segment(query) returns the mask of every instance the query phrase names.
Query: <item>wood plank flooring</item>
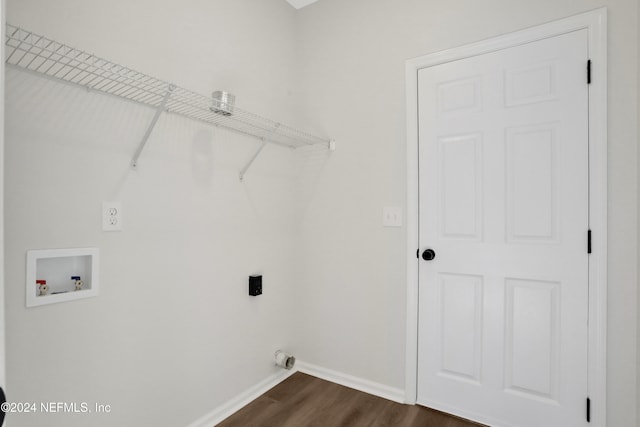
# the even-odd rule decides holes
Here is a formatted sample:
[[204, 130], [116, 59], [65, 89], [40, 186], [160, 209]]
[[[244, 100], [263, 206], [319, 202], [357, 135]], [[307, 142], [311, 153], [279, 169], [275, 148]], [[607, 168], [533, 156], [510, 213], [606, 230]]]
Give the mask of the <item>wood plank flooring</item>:
[[374, 396], [298, 372], [264, 394], [219, 424], [218, 427], [477, 427], [481, 425], [469, 421], [420, 406], [405, 405]]

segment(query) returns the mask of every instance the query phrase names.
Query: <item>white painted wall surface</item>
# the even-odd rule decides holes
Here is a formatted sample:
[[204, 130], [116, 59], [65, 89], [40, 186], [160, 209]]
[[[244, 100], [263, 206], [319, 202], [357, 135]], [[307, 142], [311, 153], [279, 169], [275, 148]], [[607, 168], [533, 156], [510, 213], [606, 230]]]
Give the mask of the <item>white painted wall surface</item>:
[[[638, 110], [638, 12], [635, 0], [441, 2], [406, 0], [325, 0], [297, 12], [283, 1], [153, 1], [43, 0], [8, 0], [8, 20], [199, 92], [222, 89], [234, 92], [241, 107], [332, 136], [338, 140], [338, 150], [329, 158], [319, 149], [297, 152], [297, 171], [289, 150], [266, 149], [241, 186], [235, 177], [258, 143], [172, 116], [163, 116], [142, 157], [139, 173], [128, 170], [130, 158], [153, 113], [148, 109], [46, 82], [10, 69], [7, 75], [6, 190], [7, 378], [12, 400], [96, 401], [114, 406], [110, 417], [91, 417], [91, 425], [185, 425], [273, 373], [271, 358], [274, 347], [286, 346], [301, 360], [396, 388], [404, 387], [405, 255], [404, 229], [381, 227], [381, 207], [405, 205], [405, 161], [404, 60], [603, 6], [609, 6], [609, 378], [609, 426], [636, 425], [637, 238], [638, 232], [637, 126]], [[24, 256], [26, 249], [98, 245], [102, 252], [101, 297], [27, 310], [24, 306]], [[126, 231], [107, 234], [100, 232], [100, 202], [121, 199], [126, 210]], [[17, 425], [86, 426], [88, 418], [59, 415], [14, 418]], [[265, 272], [265, 295], [253, 301], [246, 296], [246, 274]], [[293, 323], [285, 310], [294, 305]]]
[[[0, 229], [0, 387], [6, 390], [6, 345], [5, 341], [6, 333], [5, 300], [5, 274], [4, 251], [5, 242], [4, 231], [4, 134], [5, 124], [4, 113], [5, 109], [4, 104], [4, 78], [5, 68], [4, 61], [0, 67], [0, 79], [2, 83], [0, 83], [0, 128], [3, 132], [0, 136]], [[0, 0], [0, 22], [4, 23], [5, 19], [5, 0]], [[0, 55], [4, 58], [4, 43], [0, 49]], [[5, 27], [2, 27], [3, 32]]]
[[[637, 68], [637, 81], [640, 82], [640, 28], [640, 5], [636, 4], [638, 25], [636, 25], [637, 48], [638, 52], [636, 60]], [[638, 357], [637, 362], [636, 396], [638, 400], [637, 403], [638, 412], [640, 415], [640, 357]], [[640, 145], [640, 83], [637, 89], [638, 98], [637, 99], [638, 104], [637, 119], [637, 123], [639, 124], [638, 137], [638, 145]], [[639, 315], [637, 332], [638, 336], [637, 341], [638, 348], [637, 352], [637, 356], [640, 356], [640, 317]], [[639, 280], [638, 281], [640, 285], [640, 252], [639, 250], [637, 264]], [[638, 201], [640, 207], [640, 172], [636, 175], [639, 181], [638, 189], [639, 193]], [[636, 426], [640, 427], [640, 416], [638, 417]], [[638, 240], [640, 243], [640, 226], [638, 228]], [[640, 291], [638, 294], [638, 306], [640, 306]], [[639, 208], [638, 220], [640, 225], [640, 208]], [[640, 166], [640, 149], [639, 151], [638, 163]]]
[[[185, 426], [274, 373], [273, 351], [289, 347], [292, 334], [288, 326], [293, 274], [290, 264], [294, 253], [292, 224], [294, 158], [290, 150], [268, 146], [240, 184], [237, 174], [261, 142], [171, 115], [162, 115], [140, 159], [139, 171], [132, 171], [128, 164], [155, 111], [117, 99], [52, 82], [9, 68], [6, 81], [7, 122], [6, 143], [6, 268], [8, 391], [11, 402], [81, 402], [110, 404], [111, 414], [29, 414], [8, 416], [12, 426]], [[281, 0], [255, 1], [167, 1], [8, 0], [8, 21], [201, 93], [222, 89], [236, 93], [238, 106], [287, 122], [291, 111], [294, 9]], [[25, 309], [25, 253], [27, 249], [99, 246], [101, 253], [101, 296], [92, 299]], [[101, 232], [101, 202], [122, 201], [126, 223], [123, 232]], [[258, 298], [247, 296], [247, 275], [264, 273], [264, 294]]]
[[404, 386], [405, 255], [403, 230], [381, 227], [380, 217], [382, 206], [405, 205], [405, 157], [404, 60], [605, 6], [609, 7], [609, 213], [608, 426], [636, 426], [636, 409], [637, 243], [638, 215], [637, 150], [637, 4], [636, 0], [536, 1], [493, 0], [481, 2], [447, 1], [324, 0], [298, 12], [297, 27], [301, 98], [308, 117], [322, 117], [322, 130], [337, 140], [339, 147], [322, 171], [322, 180], [301, 186], [298, 201], [301, 210], [298, 273], [298, 332], [295, 351], [301, 360], [396, 387]]

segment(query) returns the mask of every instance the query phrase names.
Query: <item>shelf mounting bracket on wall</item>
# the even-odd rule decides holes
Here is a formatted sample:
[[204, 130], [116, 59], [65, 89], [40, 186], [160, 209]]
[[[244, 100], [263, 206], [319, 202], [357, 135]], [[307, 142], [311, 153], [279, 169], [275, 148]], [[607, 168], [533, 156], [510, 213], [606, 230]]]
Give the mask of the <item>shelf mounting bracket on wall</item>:
[[[262, 139], [262, 143], [260, 146], [248, 162], [239, 173], [239, 177], [240, 181], [243, 181], [244, 176], [250, 167], [257, 158], [266, 145], [268, 141], [268, 137], [264, 137], [260, 139]], [[270, 134], [276, 133], [279, 127], [280, 127], [280, 123], [276, 123], [273, 128], [270, 132]]]
[[160, 105], [156, 109], [156, 111], [138, 147], [131, 163], [131, 167], [136, 170], [138, 165], [138, 160], [149, 138], [151, 133], [155, 126], [163, 110], [165, 109], [170, 97], [176, 86], [172, 84], [169, 84]]
[[252, 157], [239, 173], [239, 177], [240, 181], [243, 181], [244, 175], [245, 175], [247, 171], [256, 159], [267, 144], [267, 141], [263, 138], [262, 143]]

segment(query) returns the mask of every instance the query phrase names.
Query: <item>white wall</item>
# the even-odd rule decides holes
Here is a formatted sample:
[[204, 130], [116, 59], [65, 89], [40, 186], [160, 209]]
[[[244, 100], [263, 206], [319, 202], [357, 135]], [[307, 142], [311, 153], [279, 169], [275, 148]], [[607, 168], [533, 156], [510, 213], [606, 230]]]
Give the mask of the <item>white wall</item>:
[[608, 426], [636, 425], [636, 335], [638, 195], [637, 170], [637, 23], [637, 0], [535, 1], [492, 0], [481, 2], [462, 1], [372, 0], [323, 0], [299, 11], [297, 26], [301, 97], [308, 117], [322, 117], [323, 130], [338, 141], [338, 149], [324, 167], [321, 181], [301, 188], [299, 201], [301, 208], [299, 266], [299, 321], [295, 350], [301, 360], [399, 388], [404, 388], [405, 256], [404, 230], [381, 227], [381, 208], [387, 205], [403, 206], [406, 200], [405, 159], [404, 60], [604, 6], [609, 7], [609, 211]]
[[[338, 140], [338, 150], [329, 158], [320, 150], [299, 151], [297, 172], [290, 152], [268, 148], [241, 186], [235, 175], [257, 143], [172, 116], [163, 116], [142, 157], [139, 172], [132, 173], [127, 166], [152, 112], [144, 108], [50, 83], [12, 70], [7, 74], [6, 225], [8, 382], [12, 400], [67, 400], [111, 403], [115, 410], [109, 417], [91, 417], [90, 425], [184, 425], [273, 372], [270, 357], [275, 346], [287, 346], [302, 360], [395, 387], [404, 388], [405, 255], [404, 229], [381, 228], [381, 207], [405, 204], [404, 60], [599, 7], [609, 6], [609, 225], [609, 426], [636, 425], [636, 370], [637, 242], [638, 228], [637, 129], [638, 105], [638, 12], [635, 0], [449, 1], [323, 0], [297, 12], [280, 0], [110, 1], [108, 6], [97, 0], [8, 0], [8, 20], [202, 93], [222, 88], [237, 93], [239, 106], [287, 122], [292, 120]], [[27, 249], [95, 245], [102, 248], [101, 297], [32, 309], [24, 309], [24, 254]], [[121, 234], [100, 232], [100, 201], [112, 199], [124, 201], [126, 228]], [[88, 418], [61, 416], [50, 417], [22, 416], [19, 425], [86, 425]], [[265, 295], [254, 301], [245, 296], [245, 276], [259, 270], [265, 272]], [[295, 305], [293, 331], [284, 310]]]
[[[637, 313], [638, 318], [637, 320], [638, 324], [637, 331], [638, 335], [637, 342], [638, 347], [637, 354], [637, 363], [636, 396], [638, 400], [637, 407], [638, 413], [640, 416], [640, 313]], [[638, 24], [636, 27], [636, 31], [638, 54], [636, 59], [637, 69], [637, 81], [640, 82], [640, 29], [638, 28], [640, 25], [640, 6], [636, 4], [637, 8], [637, 14]], [[637, 123], [639, 124], [638, 137], [638, 145], [640, 145], [640, 83], [638, 86], [638, 112]], [[637, 264], [639, 282], [640, 284], [640, 253], [638, 253], [639, 258]], [[638, 173], [639, 184], [638, 187], [640, 193], [640, 173]], [[640, 426], [640, 417], [638, 415], [637, 426]], [[640, 243], [640, 225], [638, 228], [639, 234], [638, 240]], [[640, 222], [640, 207], [638, 221]], [[638, 202], [640, 205], [640, 195], [638, 198]], [[638, 163], [640, 166], [640, 157]], [[638, 296], [640, 298], [640, 293], [639, 291]], [[640, 299], [638, 304], [640, 307]], [[639, 157], [640, 153], [639, 149]]]
[[[4, 255], [4, 248], [5, 244], [4, 233], [4, 127], [5, 123], [4, 116], [4, 77], [5, 67], [4, 62], [0, 66], [0, 130], [2, 131], [0, 135], [0, 387], [6, 389], [6, 372], [5, 353], [6, 349], [5, 340], [6, 329], [4, 279], [5, 278]], [[0, 22], [5, 23], [5, 0], [0, 0]], [[0, 49], [0, 55], [4, 58], [4, 43]], [[4, 25], [1, 30], [4, 31]]]
[[[287, 326], [294, 277], [290, 265], [294, 250], [292, 230], [294, 157], [289, 150], [268, 146], [240, 184], [238, 173], [260, 142], [170, 115], [162, 115], [140, 159], [138, 172], [129, 169], [130, 160], [154, 112], [145, 107], [53, 82], [10, 68], [6, 77], [6, 229], [7, 375], [9, 399], [15, 402], [81, 402], [110, 404], [111, 415], [29, 414], [8, 417], [14, 426], [184, 426], [277, 371], [272, 357], [275, 349], [289, 347], [292, 335]], [[8, 0], [8, 21], [201, 93], [222, 89], [236, 93], [238, 106], [287, 122], [291, 116], [294, 9], [281, 0], [230, 1], [220, 0], [159, 1], [97, 0]], [[28, 249], [96, 246], [101, 249], [101, 294], [97, 298], [27, 309], [25, 305], [25, 253]], [[125, 230], [118, 233], [101, 232], [101, 201], [123, 202]], [[247, 275], [264, 273], [264, 295], [257, 298], [247, 296]]]

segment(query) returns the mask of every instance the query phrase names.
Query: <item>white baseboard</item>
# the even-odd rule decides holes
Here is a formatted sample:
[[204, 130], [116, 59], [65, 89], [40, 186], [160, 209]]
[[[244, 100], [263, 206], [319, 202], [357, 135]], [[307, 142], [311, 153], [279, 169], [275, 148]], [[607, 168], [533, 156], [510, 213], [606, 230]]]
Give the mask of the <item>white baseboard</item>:
[[287, 378], [297, 371], [293, 370], [289, 371], [284, 370], [272, 375], [244, 392], [236, 396], [202, 417], [188, 425], [187, 427], [211, 427], [221, 422]]
[[297, 370], [301, 372], [335, 383], [354, 389], [373, 395], [400, 403], [406, 403], [405, 398], [405, 390], [396, 388], [329, 369], [315, 365], [297, 361], [296, 366]]
[[242, 393], [236, 396], [202, 417], [187, 426], [188, 427], [211, 427], [221, 422], [296, 372], [300, 372], [376, 396], [400, 403], [406, 403], [404, 390], [392, 387], [308, 363], [297, 361], [293, 370], [283, 370], [269, 377]]

